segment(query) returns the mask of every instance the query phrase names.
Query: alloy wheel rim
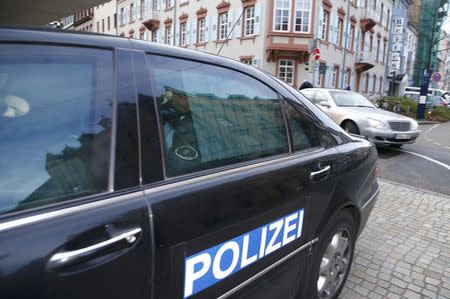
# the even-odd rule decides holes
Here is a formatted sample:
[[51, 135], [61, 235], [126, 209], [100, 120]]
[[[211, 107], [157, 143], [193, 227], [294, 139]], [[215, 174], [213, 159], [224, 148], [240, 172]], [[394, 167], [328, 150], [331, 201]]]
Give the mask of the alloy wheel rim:
[[317, 281], [317, 289], [319, 298], [324, 299], [332, 298], [337, 292], [341, 286], [350, 267], [351, 241], [351, 237], [350, 233], [347, 229], [343, 228], [334, 234], [325, 251], [320, 263], [319, 274]]

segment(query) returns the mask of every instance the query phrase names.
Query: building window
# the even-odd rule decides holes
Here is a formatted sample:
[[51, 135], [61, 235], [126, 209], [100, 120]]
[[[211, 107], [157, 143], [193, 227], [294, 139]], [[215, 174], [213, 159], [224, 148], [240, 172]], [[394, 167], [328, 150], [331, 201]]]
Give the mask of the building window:
[[228, 12], [223, 13], [219, 14], [219, 40], [224, 40], [227, 38], [228, 30]]
[[171, 25], [167, 26], [166, 25], [165, 32], [165, 44], [170, 44], [171, 38]]
[[250, 6], [246, 8], [245, 9], [245, 23], [244, 34], [245, 36], [249, 36], [254, 35], [255, 23], [255, 8], [254, 6]]
[[241, 59], [241, 62], [248, 65], [252, 65], [252, 59], [250, 58], [243, 58], [245, 59]]
[[129, 33], [129, 37], [132, 38], [134, 38], [134, 31], [130, 31]]
[[380, 76], [379, 83], [379, 93], [382, 94], [382, 86], [383, 80], [382, 82], [383, 78], [382, 80], [383, 77]]
[[204, 43], [206, 39], [206, 23], [205, 18], [200, 18], [198, 21], [198, 43]]
[[322, 29], [322, 38], [324, 41], [328, 41], [328, 26], [330, 14], [327, 10], [324, 9], [323, 12]]
[[153, 42], [157, 42], [157, 30], [152, 30], [151, 33], [151, 41]]
[[381, 3], [380, 16], [380, 24], [383, 24], [383, 17], [384, 9], [384, 5], [385, 4]]
[[172, 7], [173, 5], [173, 0], [166, 0], [166, 9], [168, 9]]
[[129, 20], [130, 18], [130, 23], [134, 21], [135, 15], [135, 10], [134, 3], [131, 3], [130, 6], [130, 13]]
[[279, 60], [278, 73], [278, 78], [287, 83], [293, 85], [294, 81], [294, 60], [288, 60], [282, 59], [284, 60]]
[[383, 53], [382, 58], [383, 56], [382, 60], [383, 58], [382, 63], [384, 64], [386, 60], [385, 59], [386, 51], [386, 47], [387, 45], [385, 40], [383, 43]]
[[370, 80], [369, 74], [366, 74], [365, 79], [366, 79], [365, 82], [365, 92], [368, 93], [369, 91], [369, 87], [368, 89], [369, 84], [369, 80]]
[[350, 32], [350, 50], [353, 51], [354, 51], [354, 46], [355, 30], [355, 26], [353, 25], [351, 25]]
[[107, 29], [108, 31], [111, 29], [110, 25], [111, 27], [110, 16], [108, 16], [107, 19]]
[[373, 49], [373, 35], [371, 34], [369, 38], [369, 51], [372, 51]]
[[103, 18], [102, 20], [102, 33], [106, 32], [105, 31], [105, 22]]
[[124, 26], [125, 20], [125, 10], [123, 6], [120, 10], [120, 26]]
[[309, 27], [311, 10], [311, 0], [296, 0], [295, 22], [295, 31], [298, 32], [308, 33], [310, 31]]
[[376, 56], [376, 61], [377, 63], [381, 61], [379, 61], [380, 45], [380, 40], [378, 37], [377, 41]]
[[332, 87], [337, 88], [338, 88], [339, 80], [339, 66], [335, 66], [332, 74]]
[[338, 19], [337, 35], [338, 41], [337, 40], [337, 45], [342, 47], [343, 33], [343, 19], [341, 18]]
[[117, 28], [117, 14], [114, 14], [114, 21], [113, 19], [114, 23], [114, 28]]
[[274, 30], [277, 31], [289, 31], [290, 15], [290, 0], [279, 0], [275, 1], [274, 22]]
[[187, 45], [187, 24], [188, 23], [184, 22], [180, 24], [180, 45], [183, 46]]
[[345, 87], [350, 87], [351, 79], [351, 69], [347, 68], [345, 78]]
[[387, 13], [387, 17], [386, 26], [389, 30], [390, 25], [389, 27], [390, 23], [390, 11], [388, 8]]
[[145, 31], [140, 31], [139, 38], [139, 39], [144, 40], [145, 38]]
[[325, 63], [319, 63], [319, 80], [318, 84], [320, 87], [324, 87], [325, 81], [325, 72], [320, 71], [323, 70], [327, 71], [326, 70], [326, 66]]
[[96, 32], [99, 33], [100, 31], [99, 21], [97, 21], [96, 24]]
[[376, 75], [373, 75], [373, 80], [372, 93], [375, 93], [376, 91], [376, 85], [377, 79]]

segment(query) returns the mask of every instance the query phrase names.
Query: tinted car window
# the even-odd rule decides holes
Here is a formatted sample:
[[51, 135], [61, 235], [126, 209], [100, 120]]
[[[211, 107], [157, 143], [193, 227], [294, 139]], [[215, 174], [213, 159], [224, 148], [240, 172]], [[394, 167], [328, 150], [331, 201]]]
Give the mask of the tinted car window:
[[154, 81], [155, 96], [159, 104], [165, 145], [166, 171], [169, 176], [179, 175], [206, 169], [280, 154], [288, 152], [288, 146], [281, 107], [277, 93], [260, 82], [244, 74], [224, 68], [207, 64], [159, 56], [148, 56], [151, 66], [152, 77]]
[[309, 148], [320, 146], [321, 143], [320, 136], [316, 127], [313, 120], [306, 115], [310, 114], [306, 112], [304, 108], [297, 104], [287, 103], [286, 107], [289, 125], [291, 130], [291, 135], [293, 140], [294, 150], [297, 151]]
[[108, 186], [108, 179], [111, 131], [112, 67], [112, 54], [108, 51], [32, 45], [0, 45], [0, 214], [16, 210], [20, 210], [106, 191]]

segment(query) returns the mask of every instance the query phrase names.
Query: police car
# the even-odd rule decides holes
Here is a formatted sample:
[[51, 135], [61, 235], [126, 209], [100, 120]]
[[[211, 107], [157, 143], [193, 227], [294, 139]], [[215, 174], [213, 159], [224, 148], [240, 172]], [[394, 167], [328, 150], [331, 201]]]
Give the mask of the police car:
[[343, 286], [349, 272], [357, 237], [365, 225], [379, 192], [376, 176], [376, 148], [368, 141], [349, 135], [294, 89], [255, 68], [224, 58], [169, 46], [116, 37], [45, 30], [2, 28], [0, 35], [0, 298], [294, 298], [336, 298]]

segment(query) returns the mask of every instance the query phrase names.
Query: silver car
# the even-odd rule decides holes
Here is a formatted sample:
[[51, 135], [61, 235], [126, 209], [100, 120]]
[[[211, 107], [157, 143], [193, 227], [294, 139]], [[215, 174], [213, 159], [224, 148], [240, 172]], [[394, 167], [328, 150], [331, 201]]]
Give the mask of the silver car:
[[421, 132], [418, 127], [418, 123], [414, 119], [378, 108], [363, 96], [358, 93], [350, 91], [314, 88], [302, 89], [301, 93], [314, 103], [338, 124], [350, 133], [362, 135], [367, 137], [376, 144], [385, 144], [400, 148], [404, 144], [414, 143]]

